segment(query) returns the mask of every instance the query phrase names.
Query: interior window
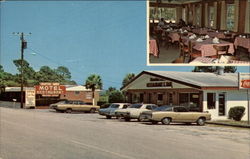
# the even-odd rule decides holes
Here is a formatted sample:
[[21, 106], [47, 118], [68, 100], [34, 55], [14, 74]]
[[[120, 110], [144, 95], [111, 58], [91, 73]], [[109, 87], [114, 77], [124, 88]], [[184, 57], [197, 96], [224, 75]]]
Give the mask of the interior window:
[[215, 19], [215, 7], [211, 6], [210, 8], [209, 6], [209, 25], [210, 27], [214, 27]]
[[227, 10], [226, 21], [227, 25], [226, 23], [227, 27], [228, 30], [233, 30], [234, 29], [235, 17], [235, 5], [233, 4], [227, 4]]
[[150, 7], [150, 19], [159, 19], [163, 18], [167, 21], [165, 22], [169, 22], [171, 21], [173, 23], [177, 22], [176, 21], [176, 8], [156, 7], [158, 8], [154, 7]]

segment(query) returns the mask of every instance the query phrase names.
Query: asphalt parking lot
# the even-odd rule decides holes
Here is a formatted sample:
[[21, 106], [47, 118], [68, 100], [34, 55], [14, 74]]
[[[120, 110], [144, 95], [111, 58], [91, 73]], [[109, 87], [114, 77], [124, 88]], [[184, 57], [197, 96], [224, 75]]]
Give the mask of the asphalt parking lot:
[[0, 158], [5, 159], [42, 159], [46, 158], [57, 159], [113, 159], [123, 158], [128, 159], [210, 159], [245, 159], [250, 158], [250, 130], [246, 129], [209, 125], [203, 126], [178, 124], [164, 125], [151, 125], [151, 123], [144, 122], [140, 123], [135, 120], [130, 122], [114, 119], [107, 119], [97, 114], [79, 113], [68, 114], [64, 113], [57, 113], [48, 109], [44, 110], [25, 110], [4, 108], [0, 108]]

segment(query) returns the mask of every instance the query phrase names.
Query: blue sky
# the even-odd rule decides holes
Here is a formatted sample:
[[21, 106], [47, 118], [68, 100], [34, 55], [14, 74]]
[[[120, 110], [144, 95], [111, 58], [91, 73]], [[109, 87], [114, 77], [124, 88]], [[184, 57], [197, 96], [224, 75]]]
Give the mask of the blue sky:
[[[7, 72], [16, 73], [16, 69], [12, 61], [16, 59], [20, 58], [20, 42], [19, 37], [12, 34], [14, 32], [32, 33], [32, 35], [24, 38], [28, 41], [28, 49], [25, 50], [25, 58], [35, 70], [39, 70], [40, 67], [46, 65], [55, 68], [61, 65], [68, 67], [72, 74], [72, 79], [79, 84], [83, 84], [86, 78], [93, 73], [101, 75], [104, 85], [104, 89], [113, 86], [119, 88], [123, 77], [128, 73], [138, 73], [144, 70], [188, 71], [192, 70], [193, 67], [169, 67], [163, 66], [159, 67], [153, 66], [150, 67], [146, 65], [146, 1], [103, 1], [105, 2], [97, 1], [62, 1], [58, 2], [54, 1], [21, 1], [23, 2], [14, 1], [12, 2], [1, 2], [1, 42], [0, 63]], [[237, 70], [244, 72], [248, 72], [248, 67], [241, 67]], [[32, 55], [35, 51], [36, 55]]]

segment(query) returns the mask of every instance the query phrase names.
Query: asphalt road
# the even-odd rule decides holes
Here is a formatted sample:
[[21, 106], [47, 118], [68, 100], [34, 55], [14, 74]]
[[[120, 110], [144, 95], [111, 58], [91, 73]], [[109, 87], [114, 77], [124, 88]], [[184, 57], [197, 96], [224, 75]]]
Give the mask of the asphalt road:
[[204, 126], [174, 124], [170, 125], [151, 125], [150, 123], [126, 122], [114, 119], [108, 120], [97, 114], [72, 114], [58, 113], [47, 110], [27, 110], [0, 108], [0, 159], [250, 159], [250, 130], [246, 129], [232, 128], [208, 125]]

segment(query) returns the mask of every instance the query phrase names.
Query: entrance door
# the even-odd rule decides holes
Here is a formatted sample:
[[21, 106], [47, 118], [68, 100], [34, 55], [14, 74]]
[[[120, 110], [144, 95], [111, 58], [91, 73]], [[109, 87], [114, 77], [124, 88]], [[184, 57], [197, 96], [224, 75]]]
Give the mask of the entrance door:
[[151, 103], [152, 99], [151, 101], [152, 95], [150, 92], [148, 95], [148, 103]]
[[140, 103], [143, 103], [144, 101], [144, 94], [142, 93], [140, 93]]
[[226, 94], [222, 93], [220, 94], [219, 95], [219, 116], [224, 116], [225, 114], [225, 95]]

